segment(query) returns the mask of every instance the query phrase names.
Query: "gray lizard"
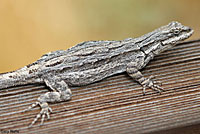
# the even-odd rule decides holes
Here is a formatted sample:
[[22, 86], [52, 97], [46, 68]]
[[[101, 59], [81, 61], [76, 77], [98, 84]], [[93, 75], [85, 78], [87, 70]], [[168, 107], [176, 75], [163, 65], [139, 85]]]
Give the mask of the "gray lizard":
[[25, 111], [29, 110], [38, 105], [41, 107], [41, 111], [36, 117], [33, 121], [30, 126], [32, 126], [40, 117], [42, 125], [45, 117], [50, 118], [49, 113], [53, 111], [51, 109], [48, 105], [48, 103], [58, 102], [70, 100], [72, 94], [69, 86], [80, 86], [90, 84], [103, 79], [109, 76], [123, 72], [127, 72], [129, 76], [133, 78], [143, 86], [143, 92], [145, 95], [145, 89], [150, 88], [159, 92], [163, 90], [161, 87], [156, 84], [157, 82], [152, 80], [152, 77], [146, 79], [139, 70], [146, 66], [148, 62], [161, 52], [166, 50], [174, 46], [179, 42], [188, 38], [192, 35], [193, 31], [192, 29], [177, 22], [172, 22], [167, 25], [159, 28], [149, 33], [137, 38], [129, 38], [124, 40], [116, 41], [89, 41], [78, 44], [70, 49], [51, 52], [42, 56], [39, 60], [18, 70], [11, 72], [0, 74], [0, 89], [2, 89], [14, 86], [27, 84], [42, 83], [46, 84], [51, 90], [51, 92], [48, 92], [42, 95], [38, 98], [37, 102], [33, 104], [29, 107]]

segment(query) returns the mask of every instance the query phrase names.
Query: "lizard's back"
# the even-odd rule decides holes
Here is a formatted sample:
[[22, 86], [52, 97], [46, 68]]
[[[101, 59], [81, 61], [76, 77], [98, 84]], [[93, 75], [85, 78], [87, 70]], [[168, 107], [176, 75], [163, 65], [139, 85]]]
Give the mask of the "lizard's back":
[[43, 56], [39, 61], [43, 64], [41, 70], [43, 72], [50, 72], [58, 71], [57, 75], [68, 81], [69, 84], [74, 85], [82, 85], [89, 84], [115, 74], [123, 72], [126, 70], [126, 66], [131, 60], [136, 59], [137, 56], [141, 56], [140, 52], [136, 52], [140, 48], [134, 44], [134, 39], [129, 39], [121, 41], [90, 41], [81, 43], [65, 51], [58, 51], [52, 52]]

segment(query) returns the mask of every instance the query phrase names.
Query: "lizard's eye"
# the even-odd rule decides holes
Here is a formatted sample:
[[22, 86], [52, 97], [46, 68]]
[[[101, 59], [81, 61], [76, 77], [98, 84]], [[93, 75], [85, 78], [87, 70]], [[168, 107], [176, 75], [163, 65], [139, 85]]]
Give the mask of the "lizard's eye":
[[175, 34], [173, 35], [177, 35], [181, 32], [180, 31], [179, 29], [174, 29], [171, 31]]

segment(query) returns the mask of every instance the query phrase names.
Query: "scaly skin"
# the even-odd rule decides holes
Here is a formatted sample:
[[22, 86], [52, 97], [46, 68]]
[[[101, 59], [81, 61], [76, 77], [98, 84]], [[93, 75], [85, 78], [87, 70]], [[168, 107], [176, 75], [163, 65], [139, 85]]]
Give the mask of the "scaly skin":
[[123, 72], [127, 72], [129, 75], [131, 77], [140, 83], [143, 87], [143, 92], [145, 95], [145, 89], [150, 88], [159, 92], [163, 90], [160, 86], [156, 85], [157, 82], [153, 81], [151, 77], [146, 79], [139, 70], [146, 66], [148, 62], [161, 52], [166, 50], [174, 46], [179, 42], [188, 38], [192, 35], [193, 31], [192, 29], [177, 22], [172, 22], [167, 25], [159, 28], [149, 33], [137, 38], [129, 38], [124, 40], [118, 41], [89, 41], [81, 43], [65, 51], [63, 50], [48, 53], [44, 55], [37, 61], [18, 70], [8, 73], [0, 74], [0, 89], [7, 88], [13, 86], [28, 84], [39, 83], [45, 83], [52, 91], [44, 94], [39, 97], [37, 102], [31, 106], [25, 111], [29, 110], [38, 105], [41, 107], [41, 111], [36, 117], [30, 126], [32, 126], [41, 116], [41, 123], [42, 125], [46, 115], [49, 119], [50, 117], [49, 112], [53, 111], [47, 104], [53, 102], [58, 102], [70, 100], [72, 94], [69, 86], [80, 86], [90, 84], [97, 81], [101, 80], [109, 76]]

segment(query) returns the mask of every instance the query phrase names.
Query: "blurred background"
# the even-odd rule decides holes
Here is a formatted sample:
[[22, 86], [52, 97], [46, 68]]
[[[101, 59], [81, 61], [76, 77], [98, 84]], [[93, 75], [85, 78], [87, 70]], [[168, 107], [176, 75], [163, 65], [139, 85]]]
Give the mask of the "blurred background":
[[17, 69], [35, 61], [40, 58], [40, 56], [48, 52], [57, 50], [66, 49], [80, 42], [91, 40], [119, 40], [130, 37], [137, 37], [149, 32], [163, 25], [165, 25], [174, 20], [178, 21], [185, 25], [192, 27], [195, 31], [194, 35], [190, 39], [190, 40], [199, 38], [200, 30], [200, 0], [118, 0], [0, 0], [0, 72], [5, 72]]

